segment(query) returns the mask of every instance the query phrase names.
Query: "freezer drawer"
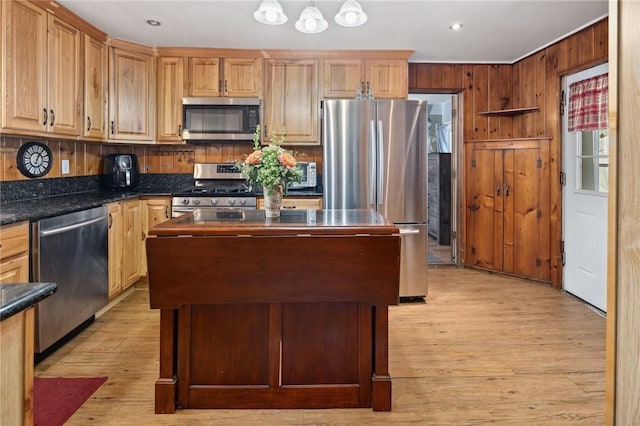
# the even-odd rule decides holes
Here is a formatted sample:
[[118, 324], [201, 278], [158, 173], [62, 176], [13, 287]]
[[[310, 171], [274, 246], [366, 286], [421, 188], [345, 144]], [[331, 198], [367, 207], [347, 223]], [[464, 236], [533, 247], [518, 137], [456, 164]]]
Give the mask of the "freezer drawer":
[[401, 243], [401, 257], [400, 288], [399, 290], [401, 298], [426, 297], [428, 292], [427, 277], [428, 251], [428, 226], [425, 222], [424, 224], [394, 224], [400, 229]]

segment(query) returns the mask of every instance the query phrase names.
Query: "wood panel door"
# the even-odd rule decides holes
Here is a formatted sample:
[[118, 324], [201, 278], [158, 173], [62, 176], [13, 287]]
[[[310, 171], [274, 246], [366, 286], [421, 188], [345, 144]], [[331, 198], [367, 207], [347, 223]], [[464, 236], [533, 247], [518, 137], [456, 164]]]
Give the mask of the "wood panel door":
[[154, 137], [155, 118], [154, 73], [153, 57], [148, 54], [129, 51], [112, 46], [110, 56], [109, 119], [109, 140], [118, 141], [122, 140], [129, 141], [153, 141]]
[[468, 144], [467, 149], [469, 162], [468, 175], [466, 260], [467, 264], [487, 269], [543, 280], [549, 280], [548, 207], [545, 195], [548, 191], [549, 182], [545, 167], [548, 163], [548, 151], [537, 144], [527, 144], [523, 147], [505, 148], [495, 148], [487, 144]]
[[108, 70], [108, 55], [107, 46], [103, 43], [85, 34], [84, 37], [84, 99], [83, 136], [88, 139], [105, 140], [107, 133], [106, 119], [107, 113], [107, 92]]
[[193, 97], [220, 96], [220, 62], [219, 58], [203, 57], [191, 57], [188, 61], [188, 74], [187, 91], [188, 95]]
[[354, 98], [358, 89], [362, 90], [364, 83], [364, 62], [359, 59], [327, 59], [323, 61], [323, 96], [326, 98]]
[[109, 287], [109, 298], [111, 299], [122, 291], [123, 274], [122, 263], [125, 255], [124, 250], [123, 210], [120, 202], [112, 203], [107, 206], [109, 219], [108, 228], [108, 257]]
[[382, 59], [378, 60], [365, 60], [365, 80], [368, 86], [373, 92], [374, 98], [391, 98], [406, 99], [408, 95], [408, 64], [407, 60], [401, 59]]
[[140, 259], [142, 255], [142, 247], [144, 243], [143, 222], [142, 202], [138, 199], [134, 200], [127, 200], [122, 203], [123, 211], [123, 252], [127, 254], [122, 259], [123, 290], [140, 278], [141, 274], [140, 268], [141, 264]]
[[261, 97], [262, 65], [262, 59], [256, 58], [223, 58], [223, 75], [224, 77], [222, 87], [223, 95], [229, 97]]
[[318, 60], [266, 59], [266, 79], [264, 113], [264, 134], [269, 135], [273, 130], [279, 133], [282, 128], [286, 128], [286, 144], [297, 145], [319, 145], [319, 122], [320, 124], [318, 89]]
[[2, 48], [2, 84], [3, 92], [2, 127], [7, 128], [32, 131], [46, 132], [48, 120], [47, 98], [47, 81], [46, 77], [47, 61], [46, 51], [48, 16], [47, 12], [27, 2], [16, 2], [12, 1], [2, 3]]
[[[142, 200], [143, 206], [143, 221], [142, 230], [145, 240], [151, 228], [158, 224], [170, 219], [171, 215], [171, 197], [157, 197], [159, 198], [146, 199]], [[141, 275], [146, 275], [147, 273], [146, 246], [144, 242], [142, 245], [140, 257], [140, 271]]]
[[184, 67], [184, 62], [183, 58], [177, 57], [159, 57], [157, 66], [157, 142], [184, 142], [182, 138], [183, 117], [182, 116], [182, 103], [184, 83], [183, 71]]
[[82, 82], [81, 47], [81, 35], [80, 31], [53, 15], [48, 15], [48, 42], [47, 46], [48, 58], [48, 100], [49, 118], [48, 131], [52, 133], [77, 136], [81, 134], [80, 121]]

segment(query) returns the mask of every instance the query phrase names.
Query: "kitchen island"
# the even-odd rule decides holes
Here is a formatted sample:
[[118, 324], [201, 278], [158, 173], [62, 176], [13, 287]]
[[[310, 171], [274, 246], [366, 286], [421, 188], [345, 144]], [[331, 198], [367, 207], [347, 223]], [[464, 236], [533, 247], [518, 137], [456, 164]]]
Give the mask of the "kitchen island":
[[282, 211], [280, 219], [266, 220], [262, 210], [206, 212], [197, 211], [158, 225], [151, 230], [147, 243], [150, 307], [160, 310], [160, 371], [155, 387], [155, 413], [172, 413], [178, 408], [342, 408], [371, 407], [376, 410], [391, 410], [391, 380], [388, 370], [388, 306], [397, 303], [399, 295], [400, 239], [397, 228], [376, 212], [369, 210], [316, 210]]

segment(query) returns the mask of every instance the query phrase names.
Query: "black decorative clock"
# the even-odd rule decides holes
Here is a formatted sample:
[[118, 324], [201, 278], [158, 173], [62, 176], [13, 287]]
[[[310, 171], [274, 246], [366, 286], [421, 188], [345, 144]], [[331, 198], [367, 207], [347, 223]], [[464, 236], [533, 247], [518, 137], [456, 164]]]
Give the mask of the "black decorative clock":
[[28, 142], [19, 149], [17, 156], [17, 162], [18, 168], [23, 175], [32, 178], [44, 176], [49, 172], [52, 166], [53, 162], [52, 152], [48, 146], [38, 142]]

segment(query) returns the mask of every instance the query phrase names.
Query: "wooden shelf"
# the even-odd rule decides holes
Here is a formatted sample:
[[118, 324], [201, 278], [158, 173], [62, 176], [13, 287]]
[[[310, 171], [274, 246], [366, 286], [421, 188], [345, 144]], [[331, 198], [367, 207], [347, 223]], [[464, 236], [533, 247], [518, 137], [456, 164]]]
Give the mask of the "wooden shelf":
[[511, 109], [495, 110], [482, 112], [478, 112], [477, 115], [492, 116], [498, 116], [509, 117], [528, 113], [538, 111], [540, 107], [525, 107], [523, 108], [515, 108]]

